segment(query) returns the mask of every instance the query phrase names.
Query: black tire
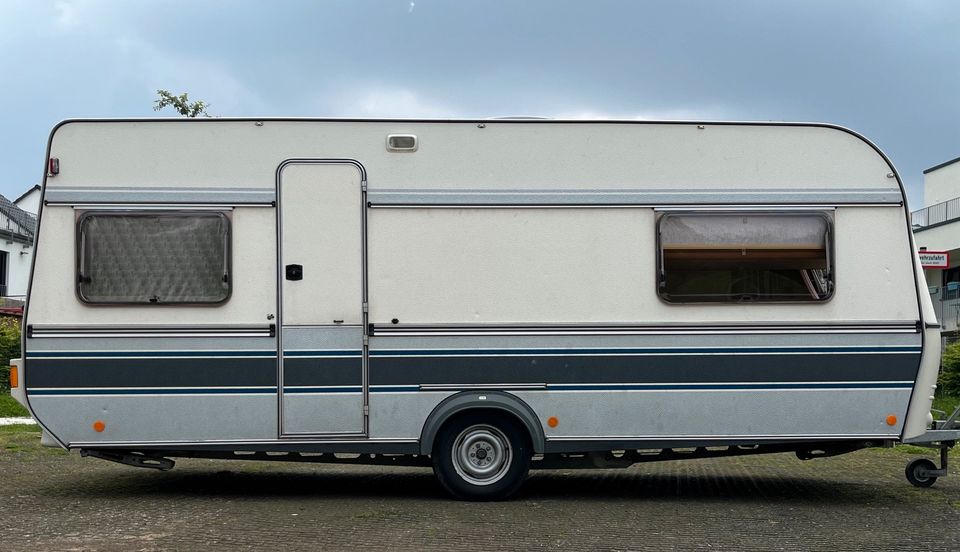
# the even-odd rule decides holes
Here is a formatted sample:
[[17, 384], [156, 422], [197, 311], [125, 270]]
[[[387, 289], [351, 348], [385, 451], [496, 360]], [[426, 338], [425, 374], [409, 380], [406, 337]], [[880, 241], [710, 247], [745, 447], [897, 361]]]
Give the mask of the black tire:
[[912, 461], [906, 466], [905, 473], [907, 480], [914, 486], [923, 488], [932, 486], [938, 479], [936, 476], [926, 475], [927, 471], [934, 471], [938, 468], [930, 459], [917, 459]]
[[523, 426], [510, 416], [493, 412], [476, 412], [454, 417], [441, 427], [434, 442], [432, 457], [434, 473], [443, 487], [452, 495], [460, 500], [485, 501], [503, 500], [515, 493], [522, 485], [529, 469], [532, 453], [529, 435]]

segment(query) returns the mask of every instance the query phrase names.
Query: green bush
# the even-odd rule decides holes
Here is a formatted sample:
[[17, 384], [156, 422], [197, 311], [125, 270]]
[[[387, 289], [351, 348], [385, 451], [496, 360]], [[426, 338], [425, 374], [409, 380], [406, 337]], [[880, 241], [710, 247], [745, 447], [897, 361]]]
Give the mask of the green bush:
[[21, 344], [20, 319], [12, 317], [0, 317], [0, 392], [6, 393], [10, 390], [9, 373], [9, 363], [10, 359], [19, 358], [21, 353]]
[[946, 347], [943, 353], [941, 361], [942, 370], [938, 380], [938, 389], [943, 395], [956, 396], [960, 395], [960, 340]]

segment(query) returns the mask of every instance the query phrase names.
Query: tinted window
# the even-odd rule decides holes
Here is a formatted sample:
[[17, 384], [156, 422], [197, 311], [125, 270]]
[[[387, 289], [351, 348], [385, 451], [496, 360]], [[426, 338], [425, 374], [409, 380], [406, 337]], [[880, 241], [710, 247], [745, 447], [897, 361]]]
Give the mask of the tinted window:
[[226, 300], [230, 294], [229, 221], [224, 214], [212, 212], [104, 212], [83, 214], [79, 223], [78, 293], [82, 300], [93, 303], [218, 303]]

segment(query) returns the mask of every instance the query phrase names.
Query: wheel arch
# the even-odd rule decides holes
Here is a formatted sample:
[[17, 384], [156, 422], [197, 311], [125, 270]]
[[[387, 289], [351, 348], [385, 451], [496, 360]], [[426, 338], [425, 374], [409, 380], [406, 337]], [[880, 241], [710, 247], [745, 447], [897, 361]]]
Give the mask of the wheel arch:
[[542, 426], [533, 410], [520, 397], [501, 391], [462, 391], [447, 398], [435, 407], [425, 421], [420, 438], [420, 452], [425, 455], [431, 454], [437, 433], [444, 423], [453, 417], [466, 412], [482, 410], [500, 411], [510, 415], [519, 421], [529, 434], [534, 453], [540, 454], [544, 453], [545, 436]]

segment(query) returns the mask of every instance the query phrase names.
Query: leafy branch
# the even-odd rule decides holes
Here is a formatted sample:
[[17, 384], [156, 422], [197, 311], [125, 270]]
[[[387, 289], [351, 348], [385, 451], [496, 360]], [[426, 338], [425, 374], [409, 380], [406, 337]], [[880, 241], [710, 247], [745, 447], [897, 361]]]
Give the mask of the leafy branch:
[[176, 110], [179, 114], [187, 117], [194, 118], [199, 116], [210, 117], [207, 111], [209, 104], [201, 100], [190, 102], [187, 93], [176, 95], [166, 90], [157, 90], [158, 98], [154, 102], [154, 111], [160, 111], [168, 106]]

